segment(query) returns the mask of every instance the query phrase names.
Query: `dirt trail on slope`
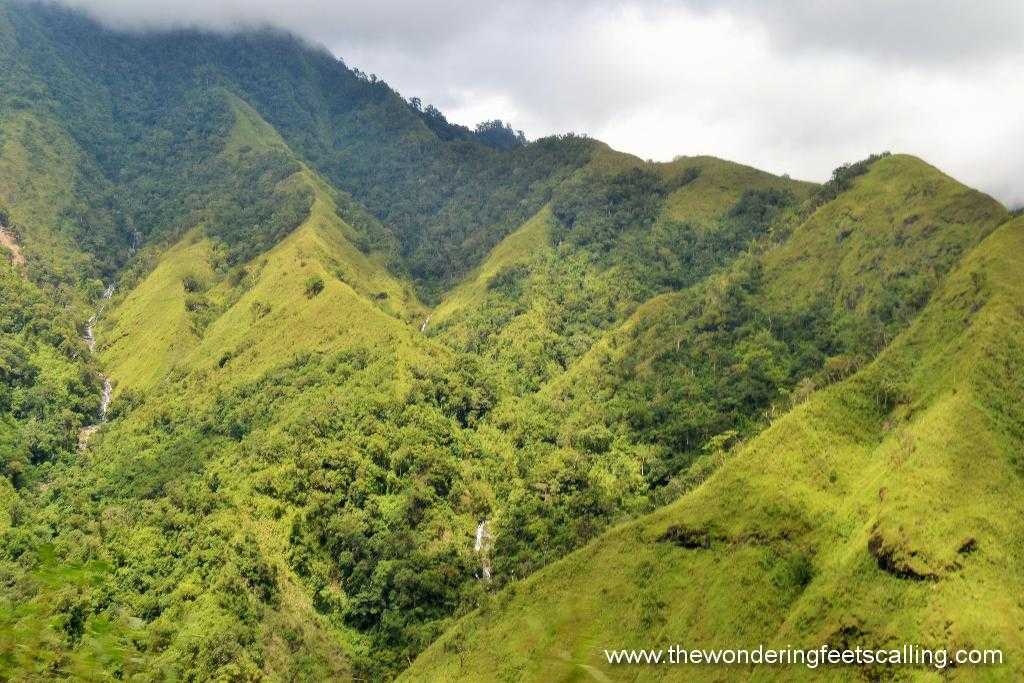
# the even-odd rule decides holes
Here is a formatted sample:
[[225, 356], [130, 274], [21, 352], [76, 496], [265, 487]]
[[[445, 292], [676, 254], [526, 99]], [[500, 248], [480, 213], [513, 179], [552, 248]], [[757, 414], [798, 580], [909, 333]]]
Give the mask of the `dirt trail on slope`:
[[13, 234], [2, 224], [0, 224], [0, 244], [8, 250], [11, 254], [11, 261], [17, 267], [24, 267], [26, 264], [26, 260]]

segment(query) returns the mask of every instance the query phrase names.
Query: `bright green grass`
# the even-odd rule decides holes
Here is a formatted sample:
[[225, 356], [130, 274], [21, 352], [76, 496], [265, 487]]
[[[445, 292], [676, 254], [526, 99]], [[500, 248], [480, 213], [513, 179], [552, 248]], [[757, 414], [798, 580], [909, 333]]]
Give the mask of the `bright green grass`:
[[[1014, 530], [1024, 522], [1024, 505], [1019, 496], [1024, 353], [1024, 313], [1019, 304], [1024, 289], [1016, 257], [1024, 248], [1024, 219], [999, 228], [961, 264], [917, 322], [871, 365], [843, 383], [828, 388], [781, 419], [736, 454], [708, 482], [670, 506], [609, 533], [591, 545], [505, 591], [434, 644], [406, 674], [405, 680], [599, 680], [788, 679], [814, 676], [801, 668], [737, 669], [652, 667], [612, 668], [603, 663], [603, 648], [666, 646], [675, 643], [696, 647], [860, 645], [874, 647], [910, 642], [929, 647], [1002, 647], [1009, 663], [1000, 669], [955, 670], [953, 677], [1000, 680], [1021, 674], [1024, 573], [1019, 562], [1024, 548]], [[709, 549], [686, 549], [660, 539], [672, 526], [705, 532], [713, 539]], [[918, 581], [882, 570], [867, 547], [874, 534], [902, 571], [929, 577]], [[829, 673], [836, 678], [854, 677], [855, 671], [843, 668]], [[934, 681], [937, 674], [919, 671], [916, 677]], [[960, 552], [970, 538], [976, 550]]]
[[[191, 367], [218, 372], [232, 383], [254, 378], [297, 352], [339, 349], [362, 343], [377, 343], [401, 346], [418, 335], [414, 330], [357, 292], [347, 280], [393, 287], [387, 301], [401, 301], [402, 291], [396, 282], [388, 280], [371, 270], [367, 279], [359, 267], [370, 262], [347, 259], [356, 250], [343, 238], [333, 214], [323, 212], [315, 203], [311, 219], [254, 264], [255, 283], [210, 325], [188, 362]], [[321, 276], [325, 283], [323, 291], [313, 297], [306, 294], [304, 285], [310, 276]]]
[[100, 339], [99, 349], [109, 374], [116, 380], [116, 390], [120, 392], [126, 389], [149, 389], [165, 378], [172, 368], [199, 344], [192, 330], [189, 314], [185, 306], [186, 292], [182, 283], [187, 275], [208, 283], [214, 275], [210, 266], [211, 242], [197, 232], [192, 232], [162, 255], [157, 266], [142, 282], [123, 297], [116, 299], [117, 305], [109, 314], [99, 331]]
[[695, 180], [676, 190], [666, 198], [662, 217], [691, 222], [699, 226], [709, 226], [740, 198], [744, 190], [787, 189], [795, 194], [799, 200], [803, 200], [814, 186], [814, 184], [781, 177], [747, 166], [708, 156], [681, 157], [670, 163], [662, 165], [668, 172], [681, 173], [690, 168], [697, 168], [700, 173]]
[[856, 179], [852, 188], [818, 209], [779, 249], [772, 251], [766, 259], [772, 301], [789, 308], [805, 308], [823, 292], [836, 287], [847, 308], [863, 315], [865, 308], [888, 294], [914, 296], [908, 284], [908, 291], [900, 291], [904, 283], [910, 283], [916, 277], [940, 278], [944, 269], [1007, 217], [1007, 211], [998, 202], [961, 184], [917, 158], [905, 155], [894, 155], [877, 160], [866, 174]]
[[138, 620], [91, 616], [75, 626], [75, 616], [78, 611], [88, 615], [88, 603], [82, 603], [82, 590], [88, 586], [96, 587], [111, 579], [111, 568], [100, 562], [70, 564], [58, 561], [52, 547], [43, 547], [39, 554], [39, 561], [30, 573], [31, 581], [41, 588], [29, 600], [6, 594], [0, 597], [0, 677], [6, 677], [5, 672], [17, 672], [18, 680], [51, 680], [56, 678], [89, 681], [109, 680], [109, 671], [120, 671], [124, 677], [130, 678], [148, 670], [146, 660], [130, 639]]
[[441, 304], [431, 312], [431, 325], [436, 325], [445, 321], [455, 312], [481, 305], [491, 279], [502, 270], [521, 264], [528, 264], [531, 260], [544, 253], [550, 252], [550, 223], [553, 219], [550, 208], [546, 207], [503, 240], [493, 249], [484, 262], [459, 285], [445, 296]]
[[[195, 230], [161, 255], [154, 269], [107, 313], [100, 335], [102, 357], [119, 392], [128, 388], [151, 389], [176, 368], [185, 373], [198, 368], [234, 382], [252, 378], [299, 352], [332, 349], [371, 340], [384, 343], [414, 336], [412, 328], [399, 321], [422, 318], [422, 308], [409, 285], [389, 274], [378, 258], [364, 254], [349, 241], [350, 229], [338, 215], [330, 188], [306, 166], [283, 183], [312, 188], [314, 199], [308, 219], [277, 246], [246, 265], [235, 277], [214, 268], [219, 256], [216, 245]], [[231, 97], [237, 121], [224, 154], [235, 155], [241, 146], [271, 149], [285, 146], [276, 132], [241, 101]], [[189, 297], [183, 284], [186, 276], [198, 280], [206, 309], [197, 315], [186, 310]], [[323, 278], [324, 290], [312, 297], [305, 289], [311, 277]]]

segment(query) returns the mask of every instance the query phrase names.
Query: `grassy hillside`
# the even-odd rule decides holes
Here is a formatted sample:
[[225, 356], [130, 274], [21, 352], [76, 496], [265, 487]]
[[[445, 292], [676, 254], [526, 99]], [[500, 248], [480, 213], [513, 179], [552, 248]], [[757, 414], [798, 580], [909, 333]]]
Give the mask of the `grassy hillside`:
[[[493, 126], [479, 133], [448, 123], [437, 109], [406, 101], [381, 80], [350, 68], [328, 52], [283, 33], [268, 31], [229, 36], [191, 31], [165, 35], [125, 34], [100, 27], [83, 15], [50, 4], [4, 2], [0, 7], [0, 50], [5, 68], [0, 71], [0, 112], [30, 111], [56, 123], [92, 159], [102, 175], [129, 192], [127, 197], [114, 197], [121, 220], [114, 226], [119, 245], [128, 244], [135, 231], [153, 240], [181, 231], [182, 192], [203, 194], [209, 178], [199, 170], [226, 145], [227, 113], [217, 106], [217, 93], [227, 90], [246, 102], [277, 130], [290, 147], [336, 188], [347, 192], [398, 235], [402, 261], [422, 290], [435, 297], [480, 261], [496, 243], [544, 205], [556, 184], [586, 163], [599, 144], [572, 135], [530, 142], [496, 134]], [[102, 249], [109, 260], [121, 258], [110, 245]]]
[[744, 447], [725, 454], [722, 469], [677, 502], [649, 516], [615, 529], [593, 544], [505, 591], [434, 644], [402, 679], [580, 680], [717, 679], [727, 674], [764, 679], [814, 676], [797, 668], [739, 669], [608, 666], [603, 660], [604, 648], [688, 646], [707, 647], [805, 646], [880, 647], [912, 642], [924, 647], [997, 647], [1006, 650], [1006, 667], [992, 670], [955, 669], [952, 678], [1020, 676], [1020, 606], [1014, 598], [1023, 579], [1016, 560], [1022, 549], [1013, 532], [1024, 511], [1017, 494], [1024, 419], [1020, 409], [1024, 322], [1017, 255], [1024, 246], [1024, 222], [1018, 219], [999, 228], [963, 261], [914, 325], [866, 369], [812, 397]]
[[664, 211], [667, 216], [676, 220], [689, 221], [697, 225], [708, 225], [721, 216], [723, 210], [738, 201], [745, 190], [789, 189], [803, 199], [814, 187], [813, 183], [795, 182], [787, 178], [782, 178], [754, 168], [712, 157], [702, 156], [698, 157], [681, 157], [666, 165], [676, 173], [686, 173], [688, 169], [699, 169], [699, 174], [694, 181], [680, 188], [667, 197]]
[[198, 344], [198, 338], [193, 329], [193, 319], [186, 305], [187, 292], [183, 284], [187, 276], [201, 282], [213, 276], [210, 266], [211, 242], [197, 233], [192, 233], [164, 253], [155, 269], [138, 285], [122, 296], [118, 296], [116, 309], [105, 311], [100, 346], [108, 373], [117, 380], [118, 389], [152, 387], [168, 375], [170, 370]]
[[[1007, 211], [991, 198], [967, 188], [914, 158], [899, 156], [879, 159], [850, 188], [808, 215], [785, 216], [728, 267], [686, 289], [650, 299], [619, 327], [608, 332], [575, 366], [545, 387], [543, 394], [556, 402], [567, 434], [598, 421], [615, 431], [614, 421], [630, 423], [642, 440], [665, 443], [678, 455], [699, 453], [709, 439], [728, 430], [743, 436], [814, 389], [847, 375], [880, 351], [917, 314], [960, 255], [974, 246], [1007, 217]], [[683, 408], [704, 394], [704, 405], [714, 405], [715, 397], [726, 399], [710, 415]]]
[[[766, 257], [765, 266], [770, 283], [767, 296], [780, 311], [809, 310], [821, 302], [823, 292], [834, 308], [837, 332], [860, 336], [862, 343], [880, 349], [891, 340], [893, 331], [913, 316], [953, 263], [1007, 217], [1007, 210], [994, 200], [955, 181], [918, 158], [896, 154], [877, 160], [835, 200], [825, 203], [778, 248]], [[877, 324], [875, 329], [855, 329], [867, 321]]]
[[[333, 348], [338, 337], [377, 338], [391, 334], [410, 334], [396, 320], [419, 319], [421, 308], [410, 286], [399, 281], [384, 268], [382, 253], [365, 253], [352, 245], [366, 236], [343, 219], [346, 214], [382, 231], [342, 194], [331, 188], [297, 160], [294, 173], [278, 181], [278, 192], [309, 197], [308, 210], [295, 230], [269, 251], [257, 254], [251, 261], [233, 264], [216, 230], [200, 226], [158, 256], [156, 266], [137, 283], [127, 280], [130, 290], [105, 312], [101, 327], [101, 353], [119, 392], [124, 389], [150, 389], [175, 368], [184, 373], [200, 368], [217, 372], [232, 364], [223, 374], [239, 382], [297, 352]], [[244, 164], [239, 155], [267, 152], [295, 160], [278, 134], [244, 103], [228, 95], [236, 120], [223, 153], [233, 164]]]
[[[27, 514], [5, 548], [26, 569], [13, 576], [19, 605], [0, 632], [0, 641], [31, 645], [27, 652], [4, 661], [3, 672], [54, 671], [90, 680], [142, 671], [199, 677], [348, 678], [353, 658], [363, 672], [391, 667], [362, 624], [355, 628], [330, 614], [337, 598], [320, 592], [324, 575], [297, 570], [300, 547], [310, 558], [323, 552], [320, 544], [299, 543], [306, 513], [318, 523], [347, 510], [343, 503], [317, 512], [329, 491], [348, 492], [346, 484], [322, 477], [337, 466], [336, 456], [379, 472], [359, 477], [362, 495], [375, 494], [401, 510], [402, 490], [416, 502], [417, 519], [404, 528], [415, 530], [422, 524], [458, 524], [444, 496], [431, 516], [423, 519], [424, 496], [415, 479], [400, 480], [414, 453], [390, 466], [369, 456], [413, 446], [419, 433], [430, 464], [442, 452], [440, 481], [449, 476], [449, 449], [438, 450], [462, 429], [439, 407], [449, 391], [427, 390], [439, 371], [422, 374], [444, 359], [413, 330], [342, 281], [338, 268], [359, 269], [342, 259], [350, 248], [335, 218], [314, 214], [309, 221], [255, 263], [235, 290], [204, 265], [212, 252], [210, 240], [195, 234], [168, 251], [141, 284], [111, 305], [112, 326], [100, 330], [101, 358], [117, 389], [110, 422], [93, 437], [87, 450], [45, 473], [46, 487], [21, 493]], [[53, 574], [77, 577], [58, 594]], [[453, 606], [411, 622], [442, 620]], [[357, 446], [355, 424], [363, 424], [365, 442]], [[410, 557], [410, 542], [401, 541], [401, 557]], [[415, 638], [406, 638], [402, 647], [422, 648]], [[429, 416], [430, 432], [415, 426]], [[420, 529], [414, 542], [423, 545], [427, 535]], [[449, 550], [423, 547], [423, 552], [443, 554]], [[463, 583], [472, 586], [472, 574], [465, 570]]]
[[[819, 186], [707, 156], [652, 164], [572, 134], [529, 143], [498, 122], [469, 131], [321, 50], [280, 32], [125, 34], [54, 5], [0, 1], [0, 224], [28, 263], [9, 265], [10, 246], [0, 252], [0, 679], [388, 680], [401, 674], [431, 680], [658, 678], [678, 671], [604, 668], [598, 650], [682, 639], [692, 644], [965, 643], [1019, 650], [1015, 481], [1021, 464], [1019, 263], [1022, 219], [915, 158], [885, 155], [841, 167]], [[82, 336], [97, 310], [95, 354]], [[737, 672], [754, 678], [786, 675], [773, 670]], [[109, 381], [114, 403], [99, 413]]]
[[521, 265], [527, 265], [538, 256], [547, 253], [551, 249], [549, 229], [551, 218], [550, 211], [545, 208], [500, 242], [474, 272], [455, 288], [446, 294], [442, 302], [430, 313], [432, 326], [436, 327], [443, 324], [450, 318], [465, 310], [484, 306], [489, 284], [502, 271], [509, 272]]
[[[54, 122], [27, 112], [13, 112], [0, 114], [0, 202], [9, 207], [10, 220], [18, 226], [17, 239], [33, 279], [63, 289], [66, 297], [83, 277], [98, 277], [102, 266], [81, 248], [105, 238], [105, 233], [84, 235], [82, 226], [99, 227], [110, 220], [110, 215], [101, 204], [110, 187], [97, 176], [80, 150]], [[97, 208], [90, 207], [84, 197], [100, 197]], [[80, 239], [87, 244], [76, 244]]]
[[[500, 580], [527, 574], [597, 535], [607, 524], [674, 499], [719, 463], [714, 450], [746, 440], [818, 389], [850, 375], [872, 359], [917, 314], [960, 253], [971, 248], [1007, 214], [989, 198], [957, 184], [920, 161], [892, 156], [858, 165], [863, 171], [845, 187], [821, 202], [803, 186], [738, 167], [735, 173], [756, 183], [754, 188], [731, 187], [732, 205], [721, 207], [714, 221], [683, 222], [667, 216], [670, 197], [704, 178], [703, 166], [653, 167], [612, 157], [619, 165], [556, 192], [553, 210], [543, 212], [505, 242], [463, 287], [456, 289], [431, 320], [426, 334], [492, 364], [507, 392], [488, 422], [510, 454], [492, 483], [499, 496], [490, 512], [494, 540], [493, 569]], [[814, 297], [780, 295], [779, 283], [789, 272], [774, 265], [796, 253], [800, 263], [826, 262], [840, 252], [847, 269], [867, 277], [856, 303], [842, 287], [817, 286]], [[845, 216], [868, 209], [870, 214], [864, 221], [857, 251], [837, 251], [835, 234], [845, 229]], [[928, 224], [927, 238], [913, 232], [890, 238], [907, 209]], [[710, 184], [722, 187], [731, 165], [704, 159]], [[907, 188], [924, 184], [930, 199], [910, 206], [905, 197]], [[665, 193], [665, 182], [683, 186]]]
[[[431, 316], [428, 332], [463, 350], [483, 354], [508, 371], [515, 392], [534, 391], [575, 362], [605, 330], [623, 321], [643, 302], [656, 294], [691, 285], [726, 265], [773, 223], [784, 220], [772, 206], [756, 217], [741, 217], [735, 210], [741, 197], [759, 197], [772, 190], [791, 205], [806, 195], [807, 186], [716, 159], [702, 158], [669, 164], [646, 164], [635, 158], [604, 149], [593, 160], [554, 191], [552, 203], [503, 241], [465, 282], [447, 295]], [[684, 199], [693, 185], [714, 189], [699, 207]]]

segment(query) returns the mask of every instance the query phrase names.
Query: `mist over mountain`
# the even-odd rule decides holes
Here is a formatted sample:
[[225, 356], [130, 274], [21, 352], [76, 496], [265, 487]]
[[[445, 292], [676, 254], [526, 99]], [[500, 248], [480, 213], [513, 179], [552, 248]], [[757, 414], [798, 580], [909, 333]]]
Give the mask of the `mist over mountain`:
[[[360, 7], [201, 4], [33, 3], [0, 0], [0, 678], [99, 680], [720, 680], [723, 669], [615, 665], [606, 652], [681, 642], [701, 648], [889, 648], [901, 642], [946, 651], [999, 650], [1002, 664], [946, 669], [944, 678], [1020, 677], [1021, 565], [1024, 327], [1020, 274], [1024, 220], [998, 200], [1019, 196], [1013, 143], [1020, 134], [1016, 80], [992, 87], [1018, 60], [1015, 5], [993, 5], [968, 16], [939, 4], [918, 39], [895, 48], [892, 39], [925, 10], [913, 5], [870, 40], [824, 40], [832, 26], [814, 3], [548, 4], [473, 8], [462, 3]], [[696, 77], [684, 108], [650, 94], [666, 72], [640, 68], [616, 50], [643, 33], [655, 57]], [[1006, 187], [995, 199], [910, 146], [868, 145], [911, 128], [937, 155], [972, 148], [959, 162], [974, 170], [999, 147], [985, 184]], [[892, 101], [885, 120], [854, 103], [828, 123], [819, 96], [847, 102], [889, 94], [897, 85], [947, 127], [943, 135]], [[656, 122], [666, 112], [703, 147], [725, 140], [786, 164], [766, 170], [701, 154]], [[770, 54], [791, 69], [727, 98], [712, 61], [739, 75], [748, 61]], [[638, 130], [664, 152], [647, 161], [592, 136], [551, 130]], [[828, 670], [839, 679], [901, 679], [919, 671], [883, 664]], [[492, 71], [494, 52], [523, 37], [534, 57]], [[817, 671], [737, 666], [739, 677], [788, 680]], [[881, 4], [834, 7], [865, 32]], [[880, 70], [897, 74], [874, 92], [860, 80]], [[712, 30], [705, 42], [678, 47], [693, 26]], [[818, 183], [793, 179], [827, 159]], [[940, 36], [955, 41], [962, 59], [937, 49]], [[930, 108], [952, 94], [966, 102], [941, 112]], [[960, 115], [986, 92], [987, 113]], [[548, 80], [529, 78], [561, 60]], [[814, 80], [843, 62], [851, 70]]]

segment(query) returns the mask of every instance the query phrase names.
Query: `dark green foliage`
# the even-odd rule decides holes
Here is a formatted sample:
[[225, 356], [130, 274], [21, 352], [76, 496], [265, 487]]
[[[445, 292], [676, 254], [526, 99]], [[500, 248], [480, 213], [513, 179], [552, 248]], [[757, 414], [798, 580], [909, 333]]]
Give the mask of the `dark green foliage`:
[[600, 268], [617, 267], [622, 287], [635, 304], [661, 291], [686, 287], [726, 264], [755, 241], [764, 238], [778, 222], [782, 211], [796, 202], [792, 193], [780, 189], [747, 190], [712, 230], [699, 229], [687, 223], [658, 217], [664, 197], [674, 190], [691, 182], [699, 176], [699, 168], [693, 166], [667, 180], [641, 166], [608, 178], [597, 177], [564, 184], [553, 199], [552, 208], [557, 221], [553, 234], [554, 241], [565, 241], [588, 254]]
[[[211, 467], [247, 470], [261, 496], [292, 511], [291, 562], [322, 613], [370, 637], [372, 655], [360, 664], [376, 676], [395, 671], [436, 636], [446, 619], [464, 606], [475, 591], [473, 559], [460, 535], [439, 546], [428, 530], [459, 524], [453, 515], [467, 512], [467, 477], [485, 452], [470, 428], [485, 416], [495, 398], [472, 360], [419, 367], [410, 393], [400, 396], [380, 388], [394, 385], [395, 358], [386, 351], [357, 350], [332, 356], [304, 355], [262, 378], [218, 397], [207, 414], [197, 414], [189, 405], [172, 402], [154, 427], [166, 435], [149, 453], [159, 461], [159, 467], [125, 467], [125, 457], [139, 462], [129, 443], [146, 439], [145, 434], [122, 434], [113, 456], [121, 463], [111, 470], [103, 497], [155, 496], [161, 502], [154, 512], [170, 504], [179, 509], [171, 538], [186, 532], [193, 546], [223, 545], [196, 521], [228, 508]], [[258, 621], [262, 604], [273, 605], [279, 594], [277, 573], [252, 541], [231, 544], [231, 572], [212, 586], [226, 608], [246, 625]], [[119, 600], [154, 601], [172, 587], [163, 578], [146, 580], [138, 594], [122, 593]], [[166, 565], [175, 572], [197, 571], [198, 556]], [[201, 492], [201, 500], [183, 507], [175, 501], [183, 490]], [[198, 662], [185, 670], [214, 674], [210, 664]], [[218, 443], [219, 454], [210, 461], [206, 443]], [[294, 411], [299, 400], [305, 409]]]
[[323, 278], [318, 275], [308, 277], [304, 284], [304, 289], [306, 296], [311, 298], [316, 296], [323, 291], [325, 284]]
[[205, 288], [201, 282], [193, 275], [186, 275], [182, 281], [182, 286], [187, 293], [201, 293]]
[[598, 254], [607, 254], [626, 230], [642, 231], [650, 227], [656, 217], [661, 198], [666, 194], [667, 188], [658, 175], [643, 168], [633, 168], [610, 178], [603, 179], [605, 183], [594, 186], [594, 178], [590, 177], [564, 184], [553, 198], [552, 209], [559, 225], [553, 233], [555, 242], [566, 240], [579, 247], [589, 249]]
[[530, 274], [530, 270], [528, 266], [524, 264], [514, 265], [503, 269], [499, 272], [488, 282], [487, 287], [488, 291], [495, 292], [505, 297], [512, 299], [518, 299], [523, 293], [523, 288]]
[[[82, 16], [54, 6], [32, 5], [6, 10], [20, 35], [19, 66], [3, 75], [0, 107], [28, 107], [52, 113], [96, 160], [106, 179], [130, 188], [129, 196], [111, 195], [113, 226], [118, 232], [107, 246], [95, 244], [111, 263], [124, 255], [135, 231], [156, 238], [182, 230], [181, 204], [199, 210], [211, 198], [239, 189], [247, 199], [268, 199], [258, 191], [286, 171], [275, 160], [250, 159], [229, 171], [239, 176], [206, 188], [204, 183], [226, 171], [212, 162], [223, 147], [231, 122], [222, 93], [229, 90], [250, 104], [283, 135], [290, 147], [395, 232], [408, 268], [427, 295], [435, 295], [466, 272], [501, 239], [548, 201], [555, 184], [586, 163], [595, 146], [589, 139], [568, 135], [527, 143], [504, 124], [487, 123], [476, 133], [448, 123], [436, 109], [411, 106], [380, 80], [349, 68], [325, 51], [311, 48], [294, 37], [274, 32], [229, 36], [185, 32], [160, 36], [128, 36], [100, 29]], [[218, 207], [231, 224], [218, 234], [237, 250], [252, 235], [262, 245], [280, 237], [303, 210], [301, 198], [289, 196], [280, 209], [235, 204]], [[110, 100], [119, 103], [113, 110], [101, 104]]]
[[791, 191], [774, 188], [760, 190], [745, 190], [738, 202], [730, 208], [727, 217], [756, 228], [750, 232], [761, 232], [774, 221], [779, 210], [795, 203], [795, 197]]
[[[96, 461], [61, 462], [59, 478], [69, 487], [52, 513], [31, 515], [45, 539], [55, 539], [59, 559], [66, 564], [100, 559], [111, 568], [101, 598], [69, 599], [54, 624], [66, 635], [68, 649], [99, 620], [118, 618], [125, 611], [142, 622], [134, 638], [145, 658], [171, 652], [172, 670], [181, 677], [205, 680], [260, 668], [265, 646], [259, 629], [282, 605], [282, 572], [306, 585], [314, 607], [331, 623], [366, 637], [368, 652], [348, 652], [363, 676], [389, 678], [436, 637], [452, 617], [470, 608], [479, 592], [478, 566], [465, 525], [485, 504], [476, 489], [494, 457], [474, 427], [487, 417], [497, 398], [483, 367], [470, 357], [417, 364], [409, 391], [395, 391], [398, 368], [392, 349], [357, 349], [331, 355], [303, 354], [258, 379], [222, 393], [202, 407], [174, 386], [144, 397], [132, 393], [117, 399]], [[248, 526], [258, 509], [278, 509], [275, 519], [290, 520], [290, 535], [283, 534], [290, 567], [278, 564]], [[16, 533], [0, 534], [0, 552], [38, 570], [42, 541], [22, 534], [36, 527], [21, 526]], [[80, 525], [79, 520], [116, 511], [102, 528]], [[238, 475], [252, 482], [252, 492], [240, 499], [233, 498]], [[28, 597], [47, 593], [26, 575], [23, 589]], [[296, 633], [295, 649], [315, 653], [315, 646]], [[124, 418], [148, 407], [157, 407], [145, 420]], [[434, 534], [444, 528], [444, 542]]]
[[[487, 302], [466, 319], [443, 324], [454, 329], [447, 340], [463, 350], [496, 359], [520, 391], [534, 390], [555, 373], [562, 371], [589, 348], [602, 332], [631, 313], [640, 303], [661, 292], [686, 288], [718, 271], [752, 246], [769, 240], [795, 199], [790, 193], [770, 189], [748, 191], [712, 228], [700, 229], [683, 222], [659, 219], [644, 230], [629, 222], [630, 211], [623, 212], [621, 233], [609, 232], [612, 241], [598, 250], [586, 245], [563, 245], [558, 254], [507, 267], [495, 274], [487, 285]], [[600, 184], [593, 195], [582, 186], [572, 188], [563, 195], [563, 219], [588, 232], [595, 223], [608, 227], [607, 216], [617, 213], [606, 205], [612, 195], [621, 205], [641, 205], [653, 199], [649, 196], [632, 200], [624, 198], [624, 188], [666, 187], [655, 183], [649, 172], [630, 173], [614, 184], [621, 190], [611, 194]], [[546, 311], [543, 341], [520, 352], [520, 346], [496, 341], [513, 320], [538, 306]], [[553, 231], [575, 239], [560, 220]], [[692, 181], [696, 174], [688, 173], [675, 183]]]
[[834, 199], [840, 194], [851, 187], [853, 179], [866, 173], [872, 164], [879, 159], [890, 156], [890, 152], [883, 152], [879, 154], [872, 154], [867, 158], [854, 163], [847, 163], [834, 169], [831, 178], [817, 189], [812, 196], [811, 203], [812, 207], [816, 207]]
[[99, 384], [85, 344], [68, 319], [67, 313], [55, 305], [37, 288], [28, 282], [4, 260], [0, 259], [0, 472], [18, 487], [31, 472], [29, 465], [52, 461], [75, 451], [79, 429], [93, 421], [98, 408]]
[[[527, 573], [592, 537], [626, 510], [649, 505], [651, 493], [682, 473], [721, 433], [752, 435], [763, 425], [766, 411], [783, 399], [800, 376], [815, 371], [821, 356], [803, 357], [800, 344], [786, 345], [759, 305], [763, 273], [757, 257], [740, 258], [728, 271], [671, 299], [671, 309], [643, 320], [614, 342], [630, 352], [602, 365], [591, 384], [570, 387], [546, 401], [525, 403], [526, 416], [518, 416], [504, 425], [526, 456], [541, 461], [559, 454], [559, 466], [528, 471], [523, 492], [508, 504], [499, 537], [502, 575]], [[620, 478], [617, 490], [597, 485], [613, 462], [645, 462], [642, 470]], [[567, 454], [554, 444], [564, 445], [569, 438], [577, 453]], [[533, 532], [525, 535], [518, 528], [525, 523]], [[564, 406], [575, 406], [566, 416]]]
[[527, 144], [523, 131], [513, 131], [511, 124], [496, 119], [478, 124], [475, 131], [477, 137], [487, 144], [497, 149], [509, 149]]
[[[306, 187], [288, 189], [281, 187], [284, 181], [299, 170], [298, 163], [281, 152], [258, 153], [244, 149], [236, 162], [219, 161], [211, 166], [204, 184], [216, 197], [204, 218], [205, 231], [228, 246], [228, 265], [235, 265], [245, 262], [268, 249], [293, 230], [308, 216], [312, 201], [312, 191]], [[239, 170], [233, 172], [236, 163]]]

